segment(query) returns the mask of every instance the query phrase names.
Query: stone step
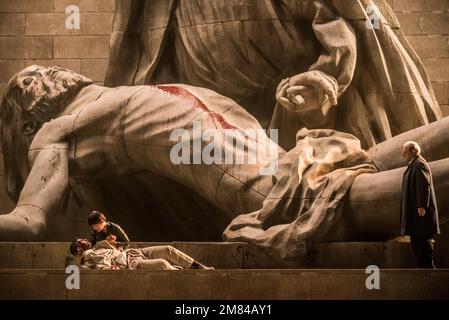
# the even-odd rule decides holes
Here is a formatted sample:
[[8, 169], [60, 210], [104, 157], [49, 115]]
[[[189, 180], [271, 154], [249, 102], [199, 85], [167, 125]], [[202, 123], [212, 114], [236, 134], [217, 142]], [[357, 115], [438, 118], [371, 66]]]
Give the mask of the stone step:
[[[256, 269], [315, 268], [330, 269], [334, 268], [341, 269], [349, 268], [363, 269], [370, 265], [376, 265], [381, 268], [413, 268], [416, 262], [409, 243], [405, 242], [320, 242], [308, 243], [304, 245], [304, 255], [288, 262], [275, 259], [269, 256], [259, 248], [245, 243], [207, 242], [177, 242], [165, 243], [143, 242], [133, 242], [130, 247], [142, 247], [163, 244], [170, 244], [199, 260], [218, 269]], [[0, 242], [0, 269], [63, 269], [68, 265], [77, 263], [68, 251], [69, 242]], [[437, 246], [436, 257], [436, 263], [438, 267], [448, 267], [447, 255], [438, 252]]]
[[287, 270], [283, 269], [271, 270], [187, 270], [173, 271], [151, 270], [80, 270], [80, 289], [68, 290], [65, 284], [68, 275], [62, 270], [0, 270], [0, 299], [131, 299], [148, 300], [159, 299], [216, 300], [235, 299], [239, 300], [290, 299], [449, 299], [449, 269], [428, 270], [396, 269], [380, 269], [379, 289], [367, 289], [366, 285], [368, 274], [363, 270], [319, 270]]

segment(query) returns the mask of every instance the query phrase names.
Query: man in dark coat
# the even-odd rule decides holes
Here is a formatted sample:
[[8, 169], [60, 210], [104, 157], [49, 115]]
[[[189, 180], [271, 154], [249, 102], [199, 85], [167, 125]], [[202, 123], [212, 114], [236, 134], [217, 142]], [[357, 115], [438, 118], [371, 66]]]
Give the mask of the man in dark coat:
[[429, 166], [425, 159], [420, 155], [421, 151], [420, 147], [415, 141], [408, 141], [403, 146], [403, 156], [409, 163], [403, 177], [402, 194], [402, 200], [401, 231], [401, 235], [410, 235], [411, 244], [418, 263], [418, 267], [423, 268], [435, 268], [433, 260], [434, 252], [434, 243], [433, 236], [439, 233], [438, 214], [432, 176]]

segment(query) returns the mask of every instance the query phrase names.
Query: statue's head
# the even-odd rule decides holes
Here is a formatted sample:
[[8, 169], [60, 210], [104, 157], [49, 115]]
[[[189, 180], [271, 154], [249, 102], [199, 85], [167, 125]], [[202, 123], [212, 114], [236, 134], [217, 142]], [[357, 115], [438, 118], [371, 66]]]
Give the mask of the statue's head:
[[92, 80], [70, 70], [58, 67], [45, 67], [32, 65], [15, 74], [9, 81], [5, 89], [0, 106], [0, 131], [3, 151], [8, 194], [16, 201], [20, 193], [24, 181], [29, 173], [27, 153], [33, 137], [44, 123], [56, 117], [68, 104], [79, 91], [83, 87], [92, 83]]
[[70, 70], [55, 66], [51, 67], [45, 67], [32, 65], [15, 74], [9, 81], [3, 97], [0, 113], [0, 121], [5, 122], [4, 116], [16, 114], [21, 116], [23, 123], [23, 134], [27, 135], [31, 135], [35, 134], [42, 124], [56, 116], [81, 88], [93, 81], [85, 77]]

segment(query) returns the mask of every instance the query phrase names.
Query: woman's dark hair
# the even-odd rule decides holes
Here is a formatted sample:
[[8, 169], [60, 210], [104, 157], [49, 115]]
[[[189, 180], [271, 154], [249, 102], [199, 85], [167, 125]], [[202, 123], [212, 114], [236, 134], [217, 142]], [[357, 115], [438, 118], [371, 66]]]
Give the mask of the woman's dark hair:
[[73, 256], [77, 256], [78, 254], [78, 238], [76, 238], [71, 242], [70, 247], [70, 252]]
[[100, 220], [104, 220], [105, 221], [107, 220], [105, 215], [102, 213], [98, 211], [92, 211], [89, 215], [88, 220], [88, 224], [91, 225], [97, 224], [100, 223]]

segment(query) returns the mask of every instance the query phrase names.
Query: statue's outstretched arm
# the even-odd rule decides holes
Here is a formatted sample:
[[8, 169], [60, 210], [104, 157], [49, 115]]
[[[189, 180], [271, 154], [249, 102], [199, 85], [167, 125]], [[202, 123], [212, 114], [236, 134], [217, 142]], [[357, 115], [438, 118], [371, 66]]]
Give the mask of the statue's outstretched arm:
[[11, 213], [0, 216], [0, 240], [7, 241], [17, 241], [35, 239], [37, 240], [41, 238], [45, 229], [46, 221], [49, 216], [56, 211], [65, 192], [68, 192], [69, 174], [68, 166], [69, 154], [69, 146], [66, 137], [70, 129], [70, 116], [66, 116], [52, 121], [44, 125], [39, 131], [34, 138], [29, 151], [29, 158], [31, 171], [26, 181], [15, 209]]
[[418, 142], [421, 147], [424, 158], [429, 162], [449, 158], [449, 137], [447, 133], [449, 132], [449, 117], [445, 117], [445, 118], [409, 131], [405, 132], [376, 145], [369, 150], [370, 155], [373, 159], [379, 171], [386, 171], [401, 167], [406, 165], [406, 163], [402, 158], [402, 147], [405, 142], [410, 140]]

